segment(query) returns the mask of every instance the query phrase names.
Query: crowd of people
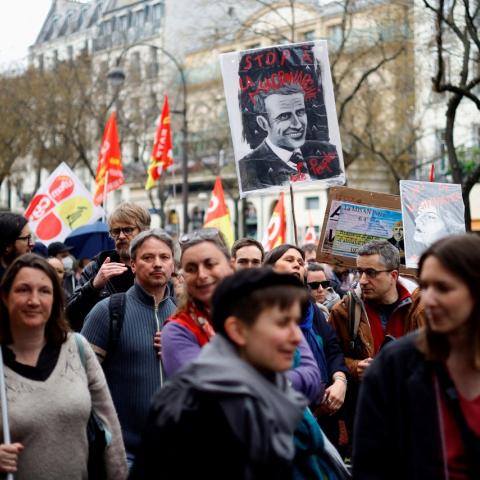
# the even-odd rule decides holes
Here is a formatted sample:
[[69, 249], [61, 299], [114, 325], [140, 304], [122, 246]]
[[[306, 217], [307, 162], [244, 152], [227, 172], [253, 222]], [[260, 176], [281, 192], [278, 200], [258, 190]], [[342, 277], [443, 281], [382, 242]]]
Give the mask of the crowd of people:
[[0, 332], [11, 442], [0, 442], [0, 472], [15, 472], [17, 479], [87, 478], [89, 450], [87, 426], [92, 410], [101, 418], [109, 436], [104, 455], [105, 478], [318, 479], [480, 479], [480, 237], [471, 234], [450, 236], [437, 241], [422, 254], [416, 278], [400, 275], [400, 251], [388, 240], [371, 241], [358, 248], [355, 270], [317, 263], [315, 246], [279, 245], [267, 253], [256, 239], [241, 238], [229, 249], [222, 234], [214, 228], [199, 229], [173, 240], [164, 230], [150, 228], [150, 214], [140, 206], [123, 202], [112, 211], [107, 224], [116, 249], [100, 252], [90, 261], [75, 261], [68, 246], [56, 241], [44, 249], [34, 243], [26, 218], [12, 213], [0, 213], [0, 295]]

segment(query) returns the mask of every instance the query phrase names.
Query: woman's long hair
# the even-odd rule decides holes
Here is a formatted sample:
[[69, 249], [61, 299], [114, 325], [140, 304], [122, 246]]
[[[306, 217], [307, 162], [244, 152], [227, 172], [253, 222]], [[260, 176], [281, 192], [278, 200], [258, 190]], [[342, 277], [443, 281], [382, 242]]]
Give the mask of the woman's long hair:
[[[480, 290], [480, 237], [473, 234], [462, 234], [443, 238], [432, 244], [422, 255], [419, 262], [418, 273], [420, 275], [425, 262], [428, 257], [433, 256], [441, 263], [443, 267], [462, 280], [468, 288], [474, 303], [474, 307], [468, 322], [469, 336], [471, 349], [472, 363], [476, 368], [480, 370], [480, 304], [478, 297]], [[418, 344], [420, 349], [428, 359], [445, 361], [449, 354], [449, 344], [446, 336], [432, 331], [427, 320], [425, 329], [420, 334]]]
[[14, 260], [5, 273], [0, 284], [0, 293], [1, 297], [0, 308], [0, 344], [10, 344], [13, 340], [11, 333], [9, 313], [6, 304], [8, 296], [17, 275], [22, 268], [30, 268], [39, 270], [46, 274], [52, 282], [53, 292], [53, 301], [51, 315], [47, 322], [45, 329], [45, 336], [47, 343], [59, 345], [65, 341], [70, 328], [64, 316], [64, 294], [55, 269], [44, 259], [37, 254], [29, 253], [21, 256]]

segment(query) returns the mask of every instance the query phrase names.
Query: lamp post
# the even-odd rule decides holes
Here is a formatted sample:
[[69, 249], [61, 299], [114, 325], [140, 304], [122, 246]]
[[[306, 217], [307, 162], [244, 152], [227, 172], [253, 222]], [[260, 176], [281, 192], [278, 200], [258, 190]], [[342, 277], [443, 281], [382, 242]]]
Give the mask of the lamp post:
[[188, 144], [188, 131], [187, 108], [187, 86], [184, 68], [182, 66], [173, 55], [162, 47], [156, 45], [143, 43], [137, 43], [124, 49], [116, 60], [116, 65], [108, 73], [107, 77], [112, 86], [119, 89], [126, 77], [125, 71], [121, 68], [121, 62], [125, 54], [133, 47], [140, 46], [144, 46], [152, 48], [162, 53], [171, 60], [179, 72], [182, 86], [183, 108], [180, 110], [171, 110], [172, 113], [180, 114], [182, 117], [182, 193], [183, 227], [184, 233], [188, 232], [189, 221], [188, 208], [188, 197], [189, 193], [188, 178], [188, 154], [187, 150]]

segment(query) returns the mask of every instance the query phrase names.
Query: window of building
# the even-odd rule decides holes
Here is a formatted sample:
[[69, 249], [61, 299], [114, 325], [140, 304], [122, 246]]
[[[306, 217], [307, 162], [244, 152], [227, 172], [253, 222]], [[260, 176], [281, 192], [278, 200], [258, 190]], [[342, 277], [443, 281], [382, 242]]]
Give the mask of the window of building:
[[128, 16], [126, 15], [122, 15], [119, 19], [117, 23], [118, 25], [118, 29], [119, 31], [124, 32], [128, 29]]
[[161, 3], [160, 3], [153, 5], [153, 19], [154, 23], [160, 23], [160, 22], [162, 15], [163, 7]]
[[340, 24], [335, 24], [337, 25], [332, 25], [327, 28], [327, 36], [329, 44], [333, 46], [334, 47], [339, 47], [342, 41], [343, 35], [342, 25]]
[[68, 47], [67, 45], [67, 56], [69, 61], [72, 61], [73, 59], [74, 50], [73, 52], [73, 46], [69, 45]]
[[436, 150], [435, 161], [439, 166], [440, 172], [443, 173], [445, 172], [448, 164], [448, 157], [446, 144], [445, 137], [445, 133], [446, 135], [445, 129], [438, 129], [435, 131], [436, 143]]
[[303, 39], [306, 41], [310, 41], [314, 40], [316, 35], [314, 30], [310, 30], [303, 33]]
[[257, 234], [258, 225], [257, 212], [253, 203], [249, 202], [246, 202], [245, 207], [244, 213], [245, 223], [245, 236], [253, 238], [256, 238]]
[[319, 197], [317, 196], [315, 197], [306, 197], [305, 200], [305, 209], [309, 210], [318, 209], [320, 205]]

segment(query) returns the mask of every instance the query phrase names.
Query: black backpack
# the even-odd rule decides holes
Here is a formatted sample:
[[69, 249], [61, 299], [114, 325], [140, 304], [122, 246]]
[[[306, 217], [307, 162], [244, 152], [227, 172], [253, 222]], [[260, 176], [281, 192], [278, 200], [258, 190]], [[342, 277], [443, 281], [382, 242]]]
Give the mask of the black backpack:
[[117, 348], [124, 320], [126, 303], [126, 293], [123, 292], [112, 294], [109, 298], [109, 316], [110, 320], [109, 327], [109, 337], [106, 355], [102, 365], [105, 365], [108, 358], [110, 358], [113, 353]]

